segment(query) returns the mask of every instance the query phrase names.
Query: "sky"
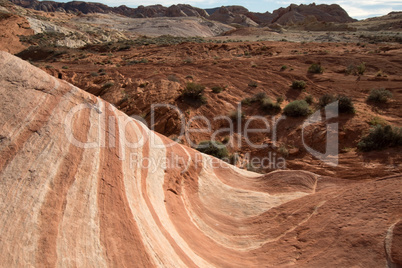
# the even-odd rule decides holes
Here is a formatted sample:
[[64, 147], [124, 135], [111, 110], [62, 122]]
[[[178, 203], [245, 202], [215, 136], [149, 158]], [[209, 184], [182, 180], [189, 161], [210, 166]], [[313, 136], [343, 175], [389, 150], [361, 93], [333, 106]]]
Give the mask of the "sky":
[[[274, 0], [271, 1], [267, 0], [254, 0], [245, 2], [237, 0], [140, 0], [142, 1], [134, 0], [86, 0], [90, 2], [99, 2], [111, 6], [125, 5], [134, 8], [140, 5], [145, 5], [143, 6], [158, 4], [165, 6], [182, 3], [201, 8], [211, 8], [230, 5], [238, 5], [243, 6], [254, 12], [261, 12], [263, 13], [267, 11], [272, 12], [272, 11], [281, 7], [286, 7], [292, 3], [297, 4], [309, 4], [313, 2], [309, 1], [297, 1], [286, 0], [282, 1]], [[350, 16], [356, 19], [362, 19], [384, 15], [385, 15], [393, 11], [402, 11], [402, 0], [353, 0], [355, 1], [347, 0], [317, 0], [315, 4], [338, 4], [347, 11]], [[60, 0], [63, 2], [67, 2], [67, 0]]]

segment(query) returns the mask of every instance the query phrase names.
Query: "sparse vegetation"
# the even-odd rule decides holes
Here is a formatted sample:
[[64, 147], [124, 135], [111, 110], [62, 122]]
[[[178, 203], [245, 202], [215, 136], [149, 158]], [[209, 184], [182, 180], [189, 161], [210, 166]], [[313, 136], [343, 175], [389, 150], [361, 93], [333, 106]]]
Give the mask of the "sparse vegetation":
[[184, 90], [181, 95], [183, 99], [190, 103], [199, 105], [206, 104], [207, 101], [205, 96], [204, 93], [205, 86], [196, 83], [190, 82], [188, 82], [185, 89]]
[[310, 105], [314, 103], [314, 99], [312, 95], [307, 95], [304, 100]]
[[225, 145], [222, 143], [218, 141], [213, 141], [207, 140], [209, 141], [204, 141], [200, 142], [196, 148], [199, 151], [206, 154], [216, 157], [220, 159], [226, 158], [229, 156], [228, 151]]
[[368, 151], [379, 150], [384, 149], [390, 147], [394, 147], [402, 145], [402, 128], [393, 127], [389, 125], [383, 126], [377, 125], [370, 130], [369, 134], [361, 138], [360, 142], [358, 144], [358, 149], [362, 151]]
[[170, 75], [168, 75], [167, 78], [169, 81], [176, 82], [180, 82], [180, 81], [176, 75], [172, 74]]
[[344, 113], [351, 114], [355, 113], [354, 105], [353, 104], [351, 98], [350, 98], [346, 96], [341, 95], [337, 97], [338, 103], [339, 114], [340, 113]]
[[251, 80], [248, 84], [249, 87], [254, 87], [254, 88], [258, 87], [258, 82], [252, 80], [252, 82]]
[[219, 86], [215, 86], [211, 88], [212, 92], [215, 93], [220, 93], [226, 89], [226, 87]]
[[309, 114], [310, 112], [309, 106], [307, 102], [304, 100], [295, 100], [297, 101], [290, 102], [284, 109], [284, 114], [288, 116], [295, 117], [305, 116]]
[[278, 96], [276, 100], [278, 104], [281, 104], [284, 100], [284, 96], [280, 95], [282, 96]]
[[324, 95], [320, 97], [318, 105], [322, 108], [335, 101], [336, 101], [336, 96], [335, 96], [331, 94], [324, 94]]
[[67, 66], [62, 66], [62, 69], [69, 69], [69, 67]]
[[361, 62], [360, 64], [356, 66], [353, 64], [348, 65], [346, 69], [345, 70], [345, 74], [350, 75], [363, 75], [365, 73], [366, 69], [366, 64], [365, 62]]
[[261, 100], [261, 108], [265, 113], [270, 114], [276, 114], [280, 112], [281, 112], [281, 108], [279, 103], [275, 103], [269, 98], [267, 97]]
[[365, 62], [363, 62], [357, 66], [357, 72], [359, 75], [363, 75], [366, 70], [366, 66]]
[[291, 87], [294, 89], [301, 89], [299, 90], [305, 89], [307, 85], [305, 81], [301, 80], [295, 80], [297, 81], [293, 81]]
[[324, 72], [324, 68], [322, 67], [320, 63], [314, 63], [309, 67], [308, 71], [309, 73], [318, 74], [322, 74]]
[[102, 87], [103, 89], [107, 89], [112, 87], [113, 85], [114, 87], [114, 83], [110, 81], [108, 82], [106, 82]]
[[287, 65], [282, 65], [281, 70], [283, 71], [287, 69], [288, 68]]
[[285, 144], [284, 146], [283, 144], [278, 148], [278, 152], [284, 157], [287, 158], [289, 156], [289, 152]]
[[372, 102], [379, 103], [385, 103], [387, 102], [390, 97], [391, 99], [393, 95], [392, 94], [390, 91], [383, 88], [379, 88], [381, 89], [373, 89], [370, 93], [367, 100]]
[[340, 95], [336, 96], [331, 94], [326, 94], [322, 96], [321, 96], [318, 103], [319, 107], [323, 108], [329, 104], [338, 101], [338, 109], [340, 113], [347, 113], [351, 114], [355, 113], [355, 111], [353, 103], [351, 99], [352, 98], [346, 97], [348, 96]]
[[372, 117], [369, 121], [368, 124], [372, 126], [378, 126], [376, 125], [384, 126], [388, 125], [388, 122], [382, 118], [377, 116]]
[[242, 111], [236, 110], [229, 112], [229, 116], [232, 120], [232, 121], [236, 122], [245, 118], [245, 114]]

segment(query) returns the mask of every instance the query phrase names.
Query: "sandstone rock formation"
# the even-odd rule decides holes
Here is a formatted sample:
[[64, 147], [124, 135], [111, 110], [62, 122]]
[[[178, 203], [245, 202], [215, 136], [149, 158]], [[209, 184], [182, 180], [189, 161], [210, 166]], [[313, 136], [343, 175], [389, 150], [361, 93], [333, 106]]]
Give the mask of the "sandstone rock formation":
[[176, 143], [147, 129], [143, 124], [130, 118], [106, 102], [50, 75], [7, 53], [0, 51], [0, 179], [0, 258], [4, 267], [34, 266], [123, 267], [265, 267], [269, 266], [326, 267], [384, 267], [388, 261], [388, 265], [398, 265], [401, 256], [400, 239], [401, 198], [400, 175], [375, 180], [354, 182], [321, 176], [304, 171], [279, 171], [264, 175], [244, 171]]
[[31, 35], [35, 32], [31, 29], [30, 30], [30, 25], [26, 18], [13, 14], [0, 12], [0, 50], [5, 51], [12, 53], [16, 53], [23, 50], [27, 47], [20, 43], [19, 36]]
[[205, 10], [187, 5], [181, 4], [165, 7], [161, 5], [139, 6], [136, 8], [131, 8], [123, 5], [118, 7], [110, 7], [106, 5], [98, 3], [75, 1], [64, 3], [49, 1], [27, 0], [10, 0], [15, 4], [19, 5], [23, 7], [48, 12], [62, 11], [63, 12], [81, 12], [85, 14], [92, 13], [111, 13], [111, 12], [130, 17], [141, 18], [168, 17], [184, 17], [191, 16], [202, 17], [230, 24], [235, 23], [247, 26], [256, 26], [260, 24], [265, 24], [276, 23], [284, 25], [303, 21], [306, 17], [311, 16], [322, 22], [335, 22], [342, 23], [356, 21], [348, 15], [346, 11], [336, 4], [328, 5], [324, 4], [320, 5], [313, 4], [305, 5], [298, 5], [292, 4], [286, 8], [281, 8], [276, 10], [272, 13], [268, 12], [263, 13], [251, 12], [247, 9], [241, 6], [225, 6]]

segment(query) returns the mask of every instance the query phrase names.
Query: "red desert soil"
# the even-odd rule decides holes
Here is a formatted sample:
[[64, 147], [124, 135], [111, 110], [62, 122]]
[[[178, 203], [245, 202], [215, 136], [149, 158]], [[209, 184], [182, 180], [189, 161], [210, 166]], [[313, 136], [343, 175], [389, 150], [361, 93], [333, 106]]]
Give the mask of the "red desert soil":
[[[286, 169], [300, 169], [334, 177], [354, 179], [373, 178], [402, 173], [400, 148], [365, 153], [357, 151], [356, 147], [361, 137], [367, 133], [370, 127], [369, 123], [375, 116], [394, 126], [402, 126], [402, 46], [397, 44], [313, 43], [267, 42], [243, 42], [239, 43], [184, 43], [177, 45], [154, 45], [133, 47], [127, 51], [110, 51], [106, 44], [91, 49], [71, 50], [59, 58], [35, 63], [55, 76], [62, 74], [62, 78], [87, 91], [113, 104], [128, 115], [137, 115], [150, 123], [151, 117], [151, 104], [160, 103], [168, 103], [180, 108], [187, 120], [198, 115], [206, 116], [210, 120], [217, 116], [230, 114], [243, 99], [264, 91], [274, 101], [281, 96], [285, 99], [281, 105], [282, 109], [291, 101], [312, 95], [315, 103], [310, 107], [315, 110], [319, 98], [325, 94], [345, 95], [351, 98], [357, 112], [353, 115], [340, 115], [338, 120], [339, 128], [339, 165], [335, 167], [326, 165], [308, 153], [302, 144], [301, 135], [302, 125], [305, 118], [288, 118], [278, 124], [277, 134], [279, 142], [278, 147], [271, 146], [267, 149], [253, 149], [242, 140], [241, 146], [229, 146], [230, 153], [238, 153], [243, 157], [248, 153], [253, 157], [266, 157], [271, 151], [281, 157], [280, 147], [285, 148], [288, 153], [286, 160]], [[161, 109], [156, 111], [155, 131], [175, 139], [180, 134], [181, 122], [175, 110]], [[188, 82], [195, 82], [206, 86], [205, 93], [208, 103], [199, 107], [194, 107], [183, 102], [180, 95]], [[307, 144], [320, 152], [325, 152], [326, 129], [324, 124], [305, 129], [305, 139]], [[392, 92], [393, 97], [387, 104], [375, 105], [366, 101], [370, 91], [375, 88], [384, 88]], [[228, 127], [228, 123], [215, 121], [212, 125], [212, 130], [205, 133], [190, 133], [191, 141], [196, 144], [203, 140], [209, 140], [213, 131], [224, 127]], [[260, 115], [272, 121], [272, 116], [264, 114], [256, 104], [242, 107], [246, 120], [255, 115]], [[272, 133], [268, 134], [251, 134], [251, 140], [257, 144], [272, 144]], [[365, 71], [362, 75], [344, 74], [349, 65], [357, 66], [365, 63]], [[323, 74], [310, 74], [306, 71], [312, 63], [320, 63], [324, 69]], [[294, 80], [303, 80], [307, 82], [306, 90], [294, 90], [290, 86]], [[214, 86], [226, 87], [224, 91], [218, 94], [211, 92]], [[217, 138], [223, 141], [228, 137], [228, 133], [221, 133]], [[202, 121], [193, 121], [193, 128], [202, 127]], [[261, 122], [256, 121], [253, 127], [264, 128]], [[257, 88], [249, 86], [250, 81], [256, 81]], [[267, 168], [259, 171], [264, 172], [271, 171], [275, 168]], [[181, 143], [189, 145], [186, 140], [182, 138]]]
[[[278, 171], [263, 175], [239, 169], [166, 138], [126, 115], [107, 102], [52, 76], [22, 60], [0, 51], [0, 249], [0, 259], [4, 267], [28, 266], [123, 267], [290, 267], [398, 267], [402, 265], [401, 236], [402, 199], [401, 174], [367, 180], [370, 175], [360, 175], [360, 181], [346, 180], [304, 171]], [[161, 85], [160, 92], [153, 88], [146, 96], [158, 100], [160, 96], [175, 100], [165, 75], [173, 73], [182, 80], [191, 73], [197, 81], [212, 87], [214, 83], [228, 85], [228, 90], [218, 95], [208, 94], [209, 105], [196, 110], [182, 105], [194, 113], [214, 114], [220, 109], [226, 111], [222, 103], [234, 104], [243, 97], [263, 89], [271, 96], [293, 92], [286, 88], [292, 78], [308, 78], [308, 91], [316, 96], [327, 90], [351, 93], [357, 101], [365, 95], [348, 84], [359, 85], [360, 90], [378, 85], [376, 81], [367, 81], [378, 66], [389, 75], [384, 85], [389, 88], [397, 87], [399, 57], [396, 50], [377, 57], [355, 55], [354, 60], [365, 60], [369, 67], [368, 73], [357, 82], [355, 77], [334, 72], [338, 56], [285, 56], [278, 61], [270, 56], [258, 55], [257, 67], [244, 74], [251, 59], [242, 57], [232, 61], [220, 59], [216, 65], [205, 63], [199, 55], [192, 64], [182, 66], [182, 57], [165, 65], [165, 70], [156, 62], [160, 48], [145, 48], [130, 53], [148, 53], [146, 57], [154, 62], [149, 64], [105, 69], [110, 74], [99, 79], [114, 79], [119, 86], [132, 79], [125, 89], [130, 96], [130, 103], [124, 106], [128, 112], [136, 112], [133, 103], [145, 100], [134, 97], [141, 88], [133, 86], [148, 81], [146, 88]], [[327, 69], [322, 76], [305, 77], [304, 72], [310, 61], [319, 59]], [[62, 72], [75, 82], [79, 76], [96, 68], [71, 63], [69, 72]], [[396, 99], [381, 111], [392, 120], [398, 120]], [[373, 111], [360, 101], [358, 119], [363, 122]], [[246, 88], [248, 79], [258, 79], [260, 86], [257, 90]], [[185, 44], [192, 57], [191, 51], [209, 46]], [[115, 87], [104, 97], [120, 99]], [[277, 45], [270, 52], [286, 51], [287, 44]], [[283, 72], [278, 70], [283, 63], [295, 69]], [[179, 50], [170, 49], [172, 59]], [[224, 48], [221, 58], [231, 52]], [[177, 165], [172, 165], [174, 159], [180, 159]], [[389, 66], [382, 61], [387, 56]], [[170, 83], [179, 89], [180, 83]], [[343, 81], [339, 84], [328, 80]]]
[[27, 48], [27, 46], [21, 43], [18, 35], [24, 36], [25, 35], [33, 35], [34, 33], [26, 19], [20, 16], [12, 14], [4, 13], [0, 13], [0, 51], [6, 51], [10, 53], [17, 53]]

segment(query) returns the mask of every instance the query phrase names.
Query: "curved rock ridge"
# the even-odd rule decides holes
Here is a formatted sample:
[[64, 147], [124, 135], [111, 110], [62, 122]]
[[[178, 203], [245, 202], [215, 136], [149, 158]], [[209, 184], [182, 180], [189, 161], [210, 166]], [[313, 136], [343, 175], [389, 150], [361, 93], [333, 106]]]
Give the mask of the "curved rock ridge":
[[400, 261], [399, 235], [400, 225], [393, 225], [402, 217], [401, 204], [401, 175], [363, 182], [354, 182], [320, 176], [305, 171], [278, 171], [263, 175], [242, 170], [174, 142], [150, 130], [140, 122], [128, 117], [108, 103], [44, 72], [24, 61], [4, 52], [0, 52], [0, 256], [4, 267], [200, 267], [383, 267]]

